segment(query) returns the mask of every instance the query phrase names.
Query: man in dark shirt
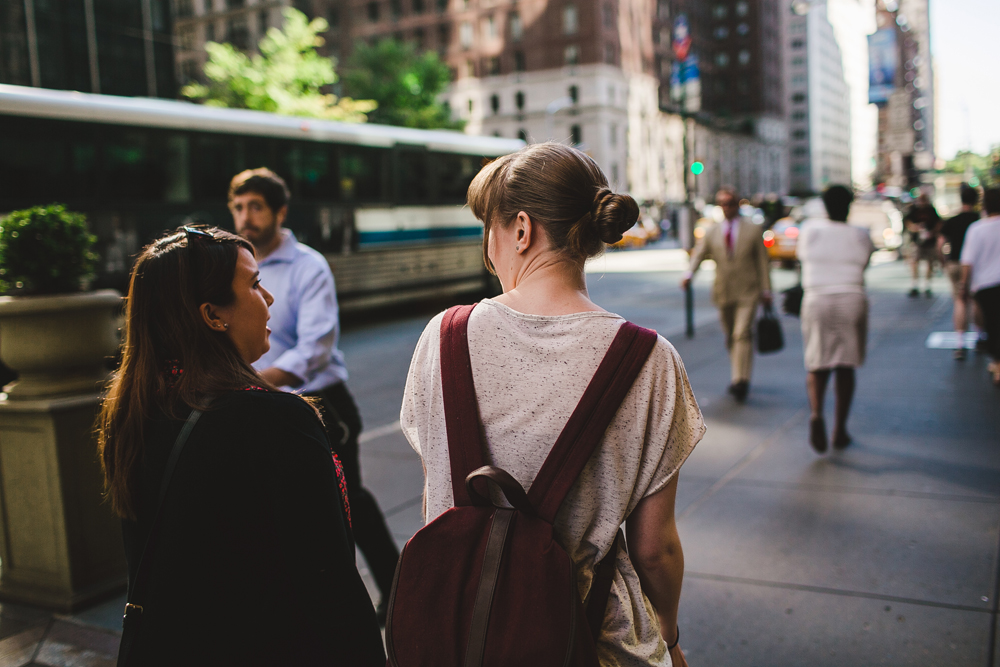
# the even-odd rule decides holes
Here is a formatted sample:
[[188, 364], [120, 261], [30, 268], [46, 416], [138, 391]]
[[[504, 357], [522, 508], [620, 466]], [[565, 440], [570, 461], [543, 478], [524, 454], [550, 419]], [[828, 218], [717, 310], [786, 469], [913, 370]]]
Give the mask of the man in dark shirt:
[[910, 297], [919, 297], [918, 283], [919, 279], [919, 265], [922, 260], [927, 262], [925, 289], [926, 297], [931, 297], [930, 282], [937, 257], [937, 238], [941, 221], [940, 217], [931, 203], [928, 195], [922, 193], [904, 218], [905, 226], [911, 237], [910, 258], [912, 269], [912, 281]]
[[966, 355], [964, 339], [968, 324], [968, 314], [971, 301], [975, 319], [978, 326], [980, 318], [974, 302], [968, 297], [963, 283], [960, 259], [965, 236], [969, 226], [981, 218], [977, 210], [979, 195], [978, 190], [963, 183], [960, 190], [962, 206], [961, 212], [943, 223], [938, 240], [938, 247], [945, 262], [945, 271], [952, 283], [954, 307], [953, 314], [953, 322], [958, 346], [954, 353], [955, 360], [964, 360]]

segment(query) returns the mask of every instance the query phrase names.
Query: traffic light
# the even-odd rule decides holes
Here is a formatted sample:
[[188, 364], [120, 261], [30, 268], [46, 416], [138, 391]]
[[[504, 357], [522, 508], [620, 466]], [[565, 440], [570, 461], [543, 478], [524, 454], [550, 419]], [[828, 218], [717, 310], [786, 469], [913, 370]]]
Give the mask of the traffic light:
[[691, 173], [697, 176], [703, 173], [705, 168], [704, 163], [697, 161], [692, 163], [690, 167]]

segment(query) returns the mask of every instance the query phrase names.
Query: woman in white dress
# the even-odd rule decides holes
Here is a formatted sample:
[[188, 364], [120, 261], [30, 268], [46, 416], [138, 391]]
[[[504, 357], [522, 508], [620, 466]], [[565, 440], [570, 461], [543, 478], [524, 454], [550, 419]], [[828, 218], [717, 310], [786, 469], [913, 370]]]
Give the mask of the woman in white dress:
[[801, 319], [808, 394], [811, 409], [810, 444], [820, 454], [828, 449], [828, 441], [823, 413], [824, 395], [831, 373], [835, 374], [835, 421], [830, 439], [835, 450], [847, 447], [851, 441], [846, 426], [855, 386], [855, 368], [863, 364], [866, 350], [868, 303], [865, 293], [863, 275], [874, 249], [868, 230], [846, 224], [854, 193], [844, 186], [833, 185], [822, 194], [827, 217], [813, 217], [804, 222], [796, 253], [801, 263], [804, 294], [801, 310]]
[[[523, 148], [484, 167], [469, 187], [468, 202], [473, 213], [485, 223], [484, 252], [487, 265], [499, 277], [504, 294], [478, 303], [468, 319], [468, 338], [473, 378], [489, 463], [508, 471], [527, 490], [625, 320], [590, 301], [584, 273], [584, 262], [621, 237], [635, 222], [640, 211], [631, 196], [613, 193], [596, 162], [578, 150], [556, 143], [541, 143]], [[607, 431], [554, 517], [555, 538], [575, 562], [580, 598], [587, 597], [596, 563], [610, 551], [620, 525], [626, 523], [628, 551], [618, 550], [613, 586], [596, 647], [602, 667], [686, 665], [678, 640], [677, 616], [684, 561], [673, 514], [679, 468], [705, 431], [703, 420], [678, 353], [660, 336]], [[431, 320], [417, 345], [408, 376], [401, 413], [402, 430], [425, 467], [425, 521], [431, 521], [454, 505], [441, 380], [440, 336], [442, 314]]]

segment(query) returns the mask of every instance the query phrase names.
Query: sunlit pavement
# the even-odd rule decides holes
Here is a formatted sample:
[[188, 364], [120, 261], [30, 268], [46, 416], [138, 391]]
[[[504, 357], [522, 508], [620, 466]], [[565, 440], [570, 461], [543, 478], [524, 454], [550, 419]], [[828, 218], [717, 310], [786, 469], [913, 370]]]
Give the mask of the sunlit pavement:
[[[729, 366], [714, 309], [709, 304], [710, 270], [696, 277], [696, 338], [684, 337], [683, 295], [677, 287], [684, 266], [674, 250], [615, 252], [588, 267], [588, 281], [594, 300], [605, 307], [664, 334], [681, 353], [708, 424], [708, 433], [681, 471], [677, 507], [687, 569], [680, 615], [682, 645], [692, 666], [1000, 665], [997, 645], [998, 525], [1000, 521], [1000, 391], [990, 385], [983, 357], [972, 353], [965, 362], [954, 362], [949, 351], [924, 348], [928, 332], [949, 330], [951, 304], [946, 280], [935, 279], [935, 298], [909, 299], [906, 267], [895, 261], [869, 270], [871, 313], [868, 363], [858, 372], [858, 390], [849, 427], [855, 442], [843, 452], [818, 457], [807, 445], [808, 412], [798, 319], [783, 317], [786, 349], [757, 359], [748, 402], [739, 406], [726, 393]], [[400, 545], [421, 526], [422, 466], [398, 429], [398, 411], [410, 355], [432, 311], [374, 323], [347, 325], [342, 342], [351, 374], [349, 385], [364, 415], [363, 478], [378, 499]], [[123, 600], [114, 600], [74, 617], [55, 617], [29, 609], [5, 605], [0, 613], [0, 665], [47, 664], [113, 665], [106, 653], [81, 646], [106, 639], [118, 626]], [[796, 283], [794, 272], [774, 271], [776, 290]], [[358, 561], [376, 598], [362, 558]]]

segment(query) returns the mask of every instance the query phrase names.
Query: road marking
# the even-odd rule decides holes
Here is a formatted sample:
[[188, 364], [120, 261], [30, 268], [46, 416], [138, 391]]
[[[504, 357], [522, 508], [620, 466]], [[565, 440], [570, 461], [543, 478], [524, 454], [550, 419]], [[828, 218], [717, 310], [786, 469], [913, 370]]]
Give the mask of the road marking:
[[364, 431], [362, 433], [358, 439], [359, 444], [364, 443], [381, 438], [401, 431], [401, 426], [398, 420], [395, 422]]

